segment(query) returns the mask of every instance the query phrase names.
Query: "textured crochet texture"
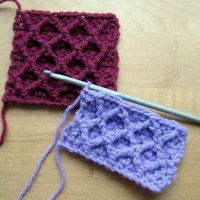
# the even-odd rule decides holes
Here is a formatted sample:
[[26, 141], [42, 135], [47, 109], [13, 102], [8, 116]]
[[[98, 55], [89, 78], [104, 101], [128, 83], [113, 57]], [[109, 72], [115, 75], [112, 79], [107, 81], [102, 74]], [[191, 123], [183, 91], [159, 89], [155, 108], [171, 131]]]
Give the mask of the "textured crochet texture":
[[4, 106], [1, 112], [1, 117], [3, 125], [2, 134], [0, 138], [0, 146], [3, 142], [7, 131], [6, 119], [5, 116], [7, 105], [5, 104], [12, 103], [43, 105], [67, 106], [78, 96], [80, 89], [57, 80], [50, 79], [43, 74], [43, 69], [48, 69], [54, 72], [73, 77], [80, 80], [89, 81], [101, 86], [111, 89], [116, 90], [116, 82], [118, 74], [118, 61], [117, 44], [119, 36], [119, 27], [118, 20], [114, 14], [98, 14], [71, 12], [50, 12], [31, 10], [22, 11], [20, 3], [16, 0], [0, 0], [0, 4], [9, 1], [15, 2], [17, 6], [15, 21], [13, 25], [14, 36], [12, 44], [13, 48], [11, 55], [11, 62], [8, 73], [8, 80], [6, 84], [5, 91], [3, 98]]
[[155, 192], [159, 192], [171, 183], [171, 182], [175, 177], [177, 169], [177, 165], [180, 161], [184, 154], [185, 140], [187, 133], [186, 129], [176, 122], [165, 119], [156, 114], [149, 111], [145, 110], [140, 107], [122, 100], [121, 98], [100, 92], [84, 89], [82, 92], [80, 103], [80, 109], [78, 110], [72, 123], [64, 129], [61, 140], [57, 143], [71, 152], [77, 153], [99, 164], [104, 166], [112, 171], [115, 171], [143, 186]]
[[80, 80], [89, 81], [101, 86], [116, 90], [116, 82], [118, 71], [118, 56], [116, 47], [119, 35], [119, 26], [118, 21], [114, 14], [95, 14], [71, 12], [55, 12], [53, 13], [33, 10], [29, 11], [22, 11], [18, 9], [13, 27], [15, 34], [13, 41], [13, 49], [11, 55], [11, 63], [8, 74], [8, 79], [5, 94], [3, 98], [4, 102], [33, 104], [54, 105], [65, 106], [72, 102], [77, 96], [79, 92], [78, 88], [56, 80], [51, 80], [43, 74], [43, 69], [48, 69], [54, 72], [70, 76]]
[[[47, 149], [39, 161], [32, 175], [27, 184], [19, 195], [18, 200], [22, 199], [31, 187], [44, 161], [55, 145], [56, 161], [61, 177], [61, 181], [55, 193], [50, 199], [55, 200], [62, 190], [66, 181], [65, 171], [60, 156], [60, 150], [63, 148], [70, 152], [79, 154], [90, 160], [104, 166], [111, 171], [116, 172], [144, 187], [154, 192], [160, 192], [165, 188], [170, 185], [172, 181], [176, 176], [177, 166], [184, 154], [187, 132], [187, 130], [176, 121], [164, 119], [158, 115], [132, 103], [127, 102], [116, 96], [93, 90], [89, 90], [89, 86], [84, 88], [78, 98], [65, 111], [62, 119], [58, 126], [53, 142]], [[71, 123], [63, 128], [70, 110], [74, 108], [78, 103], [80, 107]], [[61, 136], [59, 140], [60, 133]]]

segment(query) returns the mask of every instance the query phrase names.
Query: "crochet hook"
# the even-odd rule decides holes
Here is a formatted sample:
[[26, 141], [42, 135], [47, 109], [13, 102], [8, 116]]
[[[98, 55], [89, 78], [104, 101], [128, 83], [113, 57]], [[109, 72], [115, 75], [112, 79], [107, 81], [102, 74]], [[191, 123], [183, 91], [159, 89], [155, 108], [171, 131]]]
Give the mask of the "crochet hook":
[[[185, 119], [194, 123], [200, 124], [200, 117], [195, 116], [184, 112], [167, 107], [160, 105], [144, 100], [131, 96], [114, 91], [100, 86], [94, 85], [96, 84], [91, 84], [90, 87], [92, 89], [97, 90], [108, 93], [114, 95], [120, 96], [123, 99], [127, 101], [141, 105], [149, 108], [153, 109], [179, 117]], [[44, 70], [43, 72], [46, 76], [59, 80], [81, 87], [85, 87], [87, 84], [86, 82], [79, 80], [66, 76], [60, 74], [54, 73], [49, 70]]]

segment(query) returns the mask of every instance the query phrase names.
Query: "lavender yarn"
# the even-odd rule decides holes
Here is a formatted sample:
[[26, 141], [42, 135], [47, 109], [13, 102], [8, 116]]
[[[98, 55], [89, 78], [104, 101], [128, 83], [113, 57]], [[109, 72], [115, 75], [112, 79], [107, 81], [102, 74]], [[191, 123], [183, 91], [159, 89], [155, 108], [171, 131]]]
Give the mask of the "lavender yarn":
[[[184, 155], [187, 132], [186, 128], [182, 126], [176, 121], [164, 119], [158, 115], [132, 103], [126, 102], [119, 97], [98, 91], [92, 90], [85, 86], [80, 95], [74, 103], [66, 109], [64, 116], [58, 128], [59, 129], [66, 119], [69, 111], [80, 103], [80, 108], [76, 113], [72, 122], [62, 130], [60, 139], [58, 139], [58, 129], [56, 135], [52, 144], [50, 145], [49, 150], [56, 145], [55, 149], [56, 153], [56, 161], [61, 177], [61, 182], [57, 190], [51, 199], [56, 199], [59, 194], [62, 190], [65, 184], [65, 175], [64, 168], [61, 161], [59, 151], [63, 148], [70, 152], [79, 154], [87, 159], [104, 166], [108, 169], [119, 174], [154, 192], [160, 192], [171, 184], [176, 175], [177, 165]], [[17, 199], [22, 199], [31, 186], [44, 160], [50, 152], [45, 153], [38, 164], [29, 182]]]
[[169, 185], [175, 177], [177, 169], [177, 165], [184, 155], [185, 143], [187, 132], [185, 128], [175, 121], [165, 119], [154, 113], [146, 110], [139, 106], [125, 101], [118, 97], [85, 88], [81, 93], [80, 108], [77, 112], [72, 123], [67, 126], [63, 131], [61, 138], [57, 145], [68, 150], [68, 151], [78, 153], [86, 158], [106, 167], [110, 170], [116, 172], [146, 188], [154, 192], [160, 192]]
[[55, 150], [57, 167], [58, 167], [60, 173], [61, 179], [61, 181], [57, 189], [57, 190], [54, 194], [50, 199], [51, 200], [55, 200], [60, 193], [64, 187], [66, 180], [65, 172], [64, 169], [60, 156], [60, 147], [55, 145], [57, 144], [56, 143], [60, 134], [63, 125], [66, 121], [68, 117], [70, 110], [71, 110], [78, 104], [80, 100], [80, 95], [72, 104], [67, 107], [64, 113], [55, 133], [54, 138], [52, 142], [49, 146], [45, 151], [39, 160], [28, 182], [25, 186], [20, 193], [17, 198], [17, 200], [22, 200], [23, 198], [27, 193], [30, 189], [34, 182], [45, 160], [51, 152], [55, 146], [56, 146]]

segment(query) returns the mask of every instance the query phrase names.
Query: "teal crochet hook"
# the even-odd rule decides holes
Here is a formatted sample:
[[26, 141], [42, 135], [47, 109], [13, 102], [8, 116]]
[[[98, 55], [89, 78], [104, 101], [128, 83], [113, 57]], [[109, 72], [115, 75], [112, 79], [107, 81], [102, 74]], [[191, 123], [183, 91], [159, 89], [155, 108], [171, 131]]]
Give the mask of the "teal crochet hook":
[[[135, 103], [146, 107], [160, 111], [166, 113], [176, 116], [177, 116], [190, 121], [194, 123], [200, 124], [200, 117], [195, 116], [181, 111], [170, 108], [160, 105], [147, 101], [131, 96], [126, 95], [103, 87], [98, 86], [94, 84], [91, 84], [89, 88], [105, 92], [111, 94], [120, 96], [123, 99], [127, 101]], [[72, 84], [80, 87], [84, 87], [88, 84], [86, 82], [79, 80], [66, 76], [55, 73], [53, 73], [49, 70], [44, 70], [43, 72], [46, 76]]]

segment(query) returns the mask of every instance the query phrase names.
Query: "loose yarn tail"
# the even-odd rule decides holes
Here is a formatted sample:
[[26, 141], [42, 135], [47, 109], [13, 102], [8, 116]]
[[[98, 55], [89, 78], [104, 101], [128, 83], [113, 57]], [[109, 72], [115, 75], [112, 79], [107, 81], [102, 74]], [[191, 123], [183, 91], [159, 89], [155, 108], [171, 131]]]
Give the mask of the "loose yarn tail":
[[[0, 146], [3, 144], [5, 136], [6, 136], [7, 132], [7, 124], [5, 114], [6, 116], [7, 107], [7, 103], [4, 103], [3, 107], [2, 108], [1, 113], [2, 129], [2, 133], [0, 137]], [[14, 2], [17, 6], [17, 11], [21, 11], [21, 6], [18, 0], [0, 0], [0, 4], [3, 4], [5, 2], [10, 1]]]
[[[66, 122], [70, 110], [71, 110], [79, 103], [81, 96], [79, 96], [74, 102], [74, 103], [69, 106], [68, 107], [65, 111], [61, 120], [57, 128], [53, 141], [50, 145], [45, 151], [39, 160], [28, 182], [20, 193], [18, 197], [17, 196], [17, 200], [19, 200], [23, 199], [23, 198], [29, 190], [33, 184], [41, 168], [43, 163], [47, 157], [51, 152], [55, 146], [60, 134], [60, 132], [64, 123]], [[61, 178], [61, 182], [57, 189], [57, 190], [54, 194], [50, 199], [53, 200], [57, 198], [57, 197], [60, 193], [65, 185], [66, 179], [65, 172], [60, 156], [60, 147], [56, 147], [56, 161], [60, 174]]]
[[57, 188], [56, 192], [54, 194], [50, 199], [51, 200], [55, 200], [59, 194], [60, 194], [63, 189], [65, 185], [66, 179], [65, 171], [60, 155], [60, 150], [61, 150], [60, 146], [56, 146], [55, 155], [56, 153], [56, 160], [57, 166], [59, 170], [61, 179], [61, 181], [58, 187]]
[[0, 146], [3, 144], [5, 137], [7, 133], [7, 125], [6, 116], [5, 116], [7, 111], [7, 107], [8, 107], [7, 103], [4, 103], [1, 111], [1, 115], [2, 127], [2, 133], [0, 137]]
[[5, 2], [10, 1], [14, 2], [17, 6], [17, 10], [21, 11], [19, 10], [21, 10], [21, 6], [18, 0], [0, 0], [0, 4], [1, 4]]

